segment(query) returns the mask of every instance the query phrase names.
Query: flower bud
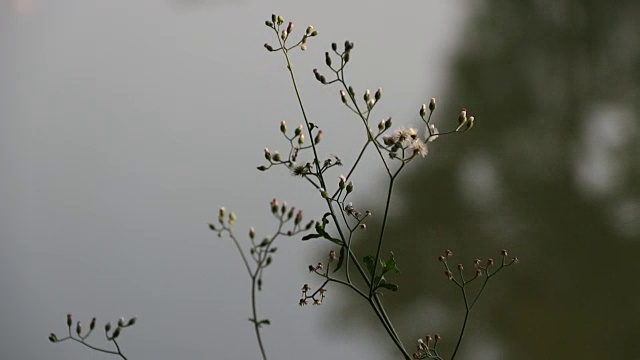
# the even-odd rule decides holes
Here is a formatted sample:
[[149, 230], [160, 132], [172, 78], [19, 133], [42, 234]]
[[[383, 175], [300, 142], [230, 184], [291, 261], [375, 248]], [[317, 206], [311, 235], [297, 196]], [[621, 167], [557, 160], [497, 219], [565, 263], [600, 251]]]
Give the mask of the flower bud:
[[450, 280], [454, 279], [453, 278], [453, 275], [451, 271], [447, 270], [445, 272], [445, 276]]
[[130, 318], [127, 324], [127, 326], [131, 326], [135, 324], [137, 320], [137, 317], [133, 316], [135, 317]]
[[90, 330], [93, 330], [95, 327], [96, 323], [96, 319], [97, 318], [93, 317], [90, 323]]
[[380, 100], [382, 95], [382, 89], [383, 88], [379, 87], [374, 96], [375, 100], [376, 101]]
[[255, 237], [255, 231], [254, 227], [250, 227], [249, 234], [250, 239], [253, 240]]
[[464, 268], [462, 264], [458, 264], [457, 267], [458, 271], [460, 271], [464, 270]]
[[265, 42], [264, 47], [269, 51], [274, 51], [274, 50], [272, 46], [266, 43]]
[[291, 219], [292, 218], [295, 211], [295, 207], [292, 207], [289, 211], [289, 213], [287, 215], [287, 220]]
[[314, 143], [317, 144], [321, 141], [322, 135], [323, 134], [322, 130], [319, 130], [316, 135], [314, 139]]
[[425, 117], [426, 115], [426, 104], [422, 104], [421, 109], [420, 107], [420, 111], [419, 113], [421, 117]]
[[365, 102], [368, 102], [370, 98], [370, 93], [369, 89], [366, 89], [366, 90], [363, 97]]
[[298, 135], [302, 134], [303, 127], [304, 126], [300, 125], [295, 129], [294, 134], [294, 136], [300, 136]]
[[326, 199], [327, 198], [331, 197], [330, 196], [329, 194], [326, 190], [322, 189], [321, 190], [321, 196]]
[[229, 215], [229, 224], [233, 224], [235, 222], [236, 218], [236, 214], [233, 212], [232, 211]]
[[272, 23], [276, 23], [278, 18], [277, 19], [277, 15], [276, 14], [272, 14], [271, 17], [271, 21]]
[[274, 198], [270, 203], [272, 213], [277, 215], [279, 207], [277, 200]]
[[301, 222], [303, 218], [303, 213], [300, 209], [300, 211], [298, 211], [294, 220], [294, 224], [297, 225], [299, 225]]
[[371, 100], [367, 101], [367, 109], [370, 110], [372, 109], [375, 104], [375, 103], [374, 99], [369, 99]]
[[298, 143], [299, 145], [303, 145], [304, 143], [304, 134], [300, 134], [298, 138]]
[[352, 181], [351, 181], [347, 184], [346, 189], [347, 193], [351, 193], [353, 190], [354, 186]]
[[327, 66], [331, 67], [332, 63], [331, 57], [330, 56], [328, 52], [325, 52], [325, 62]]
[[305, 46], [307, 45], [303, 45], [300, 47], [302, 51], [305, 51], [307, 47]]
[[273, 161], [278, 162], [282, 161], [281, 160], [281, 155], [277, 152], [275, 152], [272, 157]]
[[262, 165], [260, 166], [259, 166], [256, 168], [260, 171], [266, 171], [267, 169], [267, 167]]
[[272, 22], [268, 20], [267, 21], [266, 19], [265, 24], [267, 27], [272, 27], [274, 26], [273, 22]]
[[315, 30], [311, 32], [310, 37], [314, 37], [318, 35], [318, 32]]
[[281, 121], [280, 126], [280, 130], [283, 134], [287, 134], [286, 133], [287, 130], [286, 123], [283, 119], [283, 121]]
[[67, 314], [67, 326], [70, 327], [71, 327], [73, 322], [72, 317], [72, 315], [71, 314]]
[[349, 94], [353, 97], [355, 97], [355, 91], [352, 86], [349, 86], [348, 89]]
[[474, 125], [474, 120], [475, 120], [474, 116], [471, 116], [468, 118], [467, 129], [471, 129]]
[[455, 131], [459, 131], [462, 127], [467, 122], [466, 109], [463, 108], [458, 118], [458, 126]]
[[333, 250], [332, 249], [329, 253], [329, 261], [330, 263], [336, 261], [337, 259], [337, 255], [335, 251]]
[[112, 337], [111, 335], [111, 339], [115, 339], [119, 336], [121, 331], [121, 327], [117, 327], [113, 332]]
[[284, 18], [282, 16], [278, 16], [277, 19], [277, 23], [280, 25], [284, 23]]
[[291, 33], [293, 29], [293, 24], [294, 26], [293, 22], [289, 22], [289, 23], [286, 30], [287, 33]]
[[308, 35], [312, 33], [314, 29], [313, 30], [313, 26], [308, 26], [306, 30], [306, 34]]
[[389, 129], [392, 125], [392, 119], [390, 116], [385, 122], [385, 129]]
[[504, 256], [508, 256], [508, 253], [506, 249], [504, 249], [501, 251], [501, 255]]
[[76, 332], [78, 336], [81, 336], [82, 329], [81, 322], [79, 321], [77, 321], [76, 328]]
[[340, 94], [342, 102], [345, 104], [347, 104], [348, 100], [346, 93], [345, 94], [344, 90], [340, 90]]
[[341, 190], [345, 188], [346, 184], [346, 177], [342, 175], [340, 176], [339, 185], [339, 189], [341, 189]]
[[432, 113], [436, 108], [436, 100], [435, 98], [431, 98], [429, 105], [429, 109]]
[[56, 335], [57, 334], [51, 333], [48, 338], [50, 342], [54, 343], [58, 342], [58, 339]]
[[385, 124], [384, 120], [381, 120], [378, 125], [378, 129], [379, 133], [382, 132], [385, 128]]
[[345, 41], [345, 51], [348, 52], [352, 50], [354, 46], [354, 45], [351, 41], [350, 43], [347, 39], [347, 41]]
[[111, 322], [107, 322], [105, 325], [105, 332], [111, 331], [110, 330], [112, 326]]
[[350, 58], [350, 54], [347, 52], [343, 55], [343, 59], [345, 64], [349, 62]]
[[337, 51], [337, 45], [334, 41], [331, 45], [331, 47], [333, 51]]
[[123, 317], [121, 317], [120, 319], [119, 317], [118, 323], [118, 327], [124, 327], [125, 325], [125, 321]]

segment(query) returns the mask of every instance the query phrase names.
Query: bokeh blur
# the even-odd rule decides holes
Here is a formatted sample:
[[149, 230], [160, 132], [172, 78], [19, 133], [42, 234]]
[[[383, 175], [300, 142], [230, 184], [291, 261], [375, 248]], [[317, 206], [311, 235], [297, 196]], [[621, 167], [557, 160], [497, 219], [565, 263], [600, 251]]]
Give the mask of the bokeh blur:
[[[634, 1], [523, 0], [368, 2], [325, 1], [175, 0], [150, 1], [14, 0], [0, 3], [0, 319], [0, 359], [109, 359], [70, 343], [54, 345], [45, 340], [50, 332], [64, 333], [67, 312], [86, 322], [94, 315], [102, 322], [136, 314], [140, 323], [123, 333], [122, 344], [130, 359], [219, 359], [259, 357], [249, 318], [249, 283], [232, 243], [215, 237], [207, 228], [221, 204], [238, 213], [238, 234], [253, 224], [261, 236], [273, 230], [267, 203], [275, 197], [303, 209], [308, 219], [325, 212], [314, 191], [282, 170], [258, 174], [263, 148], [286, 150], [277, 128], [281, 119], [294, 126], [301, 121], [282, 58], [261, 48], [274, 37], [262, 23], [275, 11], [296, 22], [297, 32], [311, 23], [321, 34], [305, 53], [296, 52], [294, 60], [309, 112], [325, 132], [322, 151], [353, 161], [353, 149], [364, 141], [359, 123], [340, 104], [336, 88], [318, 85], [309, 69], [323, 66], [323, 55], [332, 41], [355, 41], [348, 78], [360, 90], [382, 86], [386, 92], [374, 115], [382, 118], [393, 114], [396, 125], [416, 123], [419, 106], [433, 96], [439, 100], [434, 120], [441, 130], [455, 124], [461, 106], [477, 117], [473, 131], [435, 140], [427, 157], [413, 163], [401, 177], [384, 251], [393, 251], [403, 273], [396, 277], [401, 290], [383, 297], [406, 345], [427, 334], [441, 333], [443, 353], [450, 352], [462, 320], [463, 306], [457, 289], [447, 281], [436, 258], [447, 248], [469, 269], [474, 258], [498, 257], [503, 247], [522, 261], [492, 280], [472, 316], [459, 359], [633, 359], [640, 350], [636, 339], [640, 326], [640, 292], [637, 288], [636, 254], [640, 253], [640, 120], [640, 26], [636, 20], [640, 5]], [[273, 323], [265, 331], [266, 348], [272, 359], [397, 358], [396, 351], [360, 301], [336, 287], [329, 288], [326, 306], [299, 308], [300, 285], [317, 281], [305, 271], [307, 265], [326, 255], [329, 245], [284, 240], [266, 279], [261, 310]], [[355, 177], [357, 206], [381, 214], [382, 203], [374, 201], [387, 183], [375, 156], [369, 156]], [[370, 241], [362, 235], [358, 252], [365, 254]]]
[[[460, 50], [449, 66], [449, 92], [442, 98], [447, 104], [436, 111], [437, 124], [453, 123], [453, 115], [464, 105], [477, 119], [472, 132], [436, 140], [426, 161], [404, 177], [400, 196], [394, 201], [394, 215], [385, 248], [394, 251], [404, 275], [396, 277], [402, 291], [384, 297], [395, 318], [402, 320], [406, 344], [426, 334], [440, 333], [445, 339], [441, 345], [444, 352], [455, 344], [465, 311], [460, 291], [446, 280], [437, 258], [448, 248], [454, 252], [453, 264], [462, 263], [471, 270], [473, 259], [498, 258], [503, 247], [522, 261], [490, 281], [474, 312], [461, 354], [463, 359], [630, 359], [638, 357], [640, 328], [640, 291], [637, 285], [640, 238], [640, 28], [636, 19], [640, 6], [636, 1], [513, 1], [489, 0], [481, 3], [467, 23]], [[353, 314], [354, 302], [344, 304], [343, 315]]]

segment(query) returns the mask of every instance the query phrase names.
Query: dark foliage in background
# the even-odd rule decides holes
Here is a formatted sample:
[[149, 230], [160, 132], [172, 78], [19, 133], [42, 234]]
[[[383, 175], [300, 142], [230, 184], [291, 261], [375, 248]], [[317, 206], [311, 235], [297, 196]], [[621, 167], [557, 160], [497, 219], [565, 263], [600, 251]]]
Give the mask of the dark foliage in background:
[[[454, 250], [453, 263], [462, 262], [470, 269], [474, 258], [499, 257], [499, 249], [506, 248], [520, 257], [521, 264], [492, 283], [474, 311], [461, 358], [482, 358], [490, 353], [472, 353], [490, 344], [508, 359], [622, 359], [636, 356], [640, 350], [640, 292], [637, 281], [640, 247], [640, 49], [640, 2], [618, 0], [613, 2], [530, 0], [517, 1], [489, 0], [478, 6], [459, 53], [453, 60], [448, 94], [424, 94], [438, 97], [440, 106], [436, 112], [436, 124], [455, 120], [462, 105], [477, 117], [475, 131], [433, 143], [428, 158], [404, 174], [396, 197], [392, 201], [394, 212], [384, 247], [393, 250], [403, 272], [397, 279], [402, 291], [385, 295], [384, 301], [408, 345], [426, 334], [440, 333], [443, 337], [442, 350], [453, 346], [462, 321], [464, 307], [457, 288], [448, 283], [436, 258], [446, 249]], [[336, 325], [373, 317], [354, 312], [355, 297], [345, 297], [341, 314], [328, 320], [332, 331], [353, 331], [355, 325]], [[361, 238], [357, 252], [366, 255], [367, 238]], [[380, 204], [367, 204], [375, 212]], [[420, 274], [420, 279], [408, 278], [409, 274]]]

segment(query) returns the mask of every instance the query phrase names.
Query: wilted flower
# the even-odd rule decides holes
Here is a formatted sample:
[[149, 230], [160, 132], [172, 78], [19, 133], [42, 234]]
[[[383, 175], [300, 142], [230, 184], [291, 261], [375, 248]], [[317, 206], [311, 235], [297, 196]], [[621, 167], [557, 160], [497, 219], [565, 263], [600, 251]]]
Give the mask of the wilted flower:
[[411, 140], [410, 149], [414, 155], [419, 155], [423, 157], [427, 156], [428, 150], [426, 144], [420, 139], [416, 139], [412, 141]]

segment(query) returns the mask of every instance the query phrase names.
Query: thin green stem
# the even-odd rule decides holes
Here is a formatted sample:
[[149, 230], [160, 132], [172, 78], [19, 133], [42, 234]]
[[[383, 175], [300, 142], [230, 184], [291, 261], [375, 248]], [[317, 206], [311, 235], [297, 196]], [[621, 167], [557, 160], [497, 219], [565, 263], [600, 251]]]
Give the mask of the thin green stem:
[[251, 292], [252, 306], [253, 322], [257, 340], [261, 354], [263, 360], [267, 360], [266, 352], [262, 341], [260, 329], [260, 323], [257, 317], [256, 291], [257, 285], [257, 272], [252, 278], [252, 287]]
[[466, 327], [468, 320], [470, 312], [470, 308], [469, 306], [465, 288], [461, 287], [462, 292], [464, 300], [465, 308], [465, 315], [463, 323], [456, 346], [453, 353], [450, 360], [454, 360], [457, 353], [460, 347]]
[[112, 340], [116, 347], [117, 351], [103, 349], [92, 345], [85, 342], [86, 336], [84, 338], [78, 339], [73, 336], [69, 327], [69, 336], [58, 340], [60, 342], [68, 340], [72, 340], [77, 342], [95, 351], [109, 354], [116, 355], [120, 357], [124, 360], [128, 360], [126, 356], [122, 353], [120, 348], [116, 340], [112, 338]]

